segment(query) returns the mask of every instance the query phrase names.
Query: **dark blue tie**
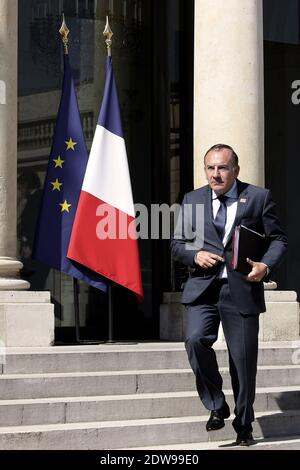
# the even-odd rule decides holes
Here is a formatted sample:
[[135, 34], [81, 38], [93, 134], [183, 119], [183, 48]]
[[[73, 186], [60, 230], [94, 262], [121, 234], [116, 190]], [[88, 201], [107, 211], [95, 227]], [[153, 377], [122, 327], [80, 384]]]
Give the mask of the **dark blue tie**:
[[225, 229], [227, 214], [227, 208], [226, 204], [227, 196], [223, 195], [218, 196], [218, 198], [220, 202], [220, 206], [214, 220], [214, 224], [221, 240], [223, 240]]

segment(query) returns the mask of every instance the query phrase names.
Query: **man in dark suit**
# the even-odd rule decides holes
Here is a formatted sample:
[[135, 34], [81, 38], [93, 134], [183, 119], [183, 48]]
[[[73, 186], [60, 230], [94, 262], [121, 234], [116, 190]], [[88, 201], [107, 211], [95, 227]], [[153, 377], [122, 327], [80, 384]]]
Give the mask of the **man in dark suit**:
[[[257, 366], [259, 314], [265, 311], [264, 291], [263, 282], [283, 258], [287, 245], [287, 238], [281, 228], [275, 212], [275, 206], [269, 190], [242, 182], [237, 179], [239, 172], [238, 157], [230, 146], [223, 144], [218, 144], [209, 149], [204, 158], [205, 170], [208, 184], [185, 195], [182, 205], [183, 216], [177, 225], [171, 245], [173, 257], [191, 268], [190, 273], [183, 292], [182, 301], [187, 310], [185, 344], [189, 360], [196, 377], [196, 384], [199, 396], [206, 408], [211, 411], [206, 427], [207, 431], [220, 429], [225, 425], [224, 420], [231, 415], [222, 388], [222, 380], [212, 345], [217, 339], [219, 325], [221, 320], [229, 354], [229, 366], [235, 403], [233, 426], [237, 434], [236, 444], [241, 445], [250, 445], [253, 441], [251, 424], [254, 420], [253, 404], [255, 397], [255, 386]], [[246, 275], [232, 269], [232, 245], [234, 229], [240, 223], [266, 236], [267, 243], [265, 252], [261, 260], [247, 259], [252, 271]], [[197, 211], [200, 206], [204, 209], [202, 220], [197, 219]]]

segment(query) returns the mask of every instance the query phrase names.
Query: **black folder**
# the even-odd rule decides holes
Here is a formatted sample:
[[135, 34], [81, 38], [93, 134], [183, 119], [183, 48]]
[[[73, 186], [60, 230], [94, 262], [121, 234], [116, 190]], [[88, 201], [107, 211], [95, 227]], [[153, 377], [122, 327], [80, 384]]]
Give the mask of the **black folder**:
[[249, 274], [252, 269], [251, 265], [247, 261], [246, 259], [249, 258], [254, 261], [260, 261], [266, 250], [266, 236], [259, 233], [242, 225], [235, 227], [233, 243], [233, 252], [232, 265], [233, 269], [238, 271], [244, 274]]

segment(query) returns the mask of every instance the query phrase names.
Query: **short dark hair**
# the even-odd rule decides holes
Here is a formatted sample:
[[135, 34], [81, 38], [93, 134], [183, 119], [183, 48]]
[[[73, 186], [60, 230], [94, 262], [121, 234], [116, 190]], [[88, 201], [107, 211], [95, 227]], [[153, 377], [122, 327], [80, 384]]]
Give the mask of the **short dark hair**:
[[231, 150], [232, 154], [232, 157], [234, 165], [238, 166], [239, 160], [237, 155], [235, 152], [232, 147], [226, 144], [215, 144], [206, 152], [204, 157], [204, 161], [205, 163], [205, 159], [208, 153], [212, 151], [216, 151], [217, 152], [223, 150], [221, 149], [226, 149]]

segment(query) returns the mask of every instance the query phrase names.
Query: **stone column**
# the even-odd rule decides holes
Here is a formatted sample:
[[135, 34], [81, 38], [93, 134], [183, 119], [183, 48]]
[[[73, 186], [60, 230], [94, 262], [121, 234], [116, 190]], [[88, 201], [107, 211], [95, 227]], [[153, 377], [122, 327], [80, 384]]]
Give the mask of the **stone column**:
[[239, 156], [241, 167], [240, 178], [254, 184], [264, 186], [264, 115], [263, 82], [263, 35], [262, 0], [228, 0], [224, 1], [216, 0], [195, 0], [195, 73], [194, 106], [194, 155], [195, 187], [201, 186], [206, 183], [203, 171], [203, 156], [208, 148], [217, 143], [226, 143], [232, 146]]
[[53, 343], [54, 337], [54, 307], [50, 302], [50, 292], [27, 292], [29, 283], [20, 279], [19, 274], [22, 264], [16, 258], [16, 231], [17, 219], [16, 215], [17, 177], [17, 36], [18, 0], [0, 0], [0, 45], [1, 49], [0, 72], [0, 292], [0, 334], [0, 349], [8, 347], [47, 346]]
[[17, 30], [17, 0], [0, 0], [0, 38], [1, 50], [0, 73], [1, 92], [0, 103], [0, 228], [0, 290], [23, 290], [29, 288], [29, 283], [20, 279], [18, 274], [23, 264], [16, 260], [16, 199], [17, 191], [16, 187], [17, 169], [17, 41], [18, 37]]

